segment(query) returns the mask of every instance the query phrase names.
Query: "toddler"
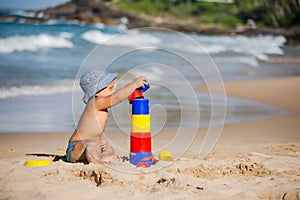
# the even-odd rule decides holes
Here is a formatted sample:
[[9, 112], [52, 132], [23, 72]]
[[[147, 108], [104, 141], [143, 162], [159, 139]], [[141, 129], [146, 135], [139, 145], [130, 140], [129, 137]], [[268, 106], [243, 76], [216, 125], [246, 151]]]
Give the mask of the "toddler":
[[108, 119], [108, 108], [112, 107], [129, 97], [131, 93], [138, 88], [147, 86], [147, 78], [144, 76], [140, 76], [124, 87], [115, 92], [114, 90], [115, 80], [117, 76], [117, 73], [110, 73], [99, 69], [95, 69], [83, 75], [80, 80], [80, 85], [84, 93], [83, 100], [86, 105], [76, 128], [69, 140], [68, 146], [66, 152], [66, 156], [68, 161], [73, 163], [81, 161], [87, 161], [91, 163], [95, 163], [104, 164], [109, 163], [118, 159], [115, 155], [114, 150], [103, 137], [103, 134], [105, 130]]

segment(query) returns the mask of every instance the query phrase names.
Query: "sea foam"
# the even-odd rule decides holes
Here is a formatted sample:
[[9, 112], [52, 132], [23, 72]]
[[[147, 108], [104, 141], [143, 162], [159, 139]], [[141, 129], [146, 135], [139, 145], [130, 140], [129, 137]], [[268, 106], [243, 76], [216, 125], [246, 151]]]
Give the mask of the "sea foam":
[[29, 35], [18, 35], [12, 36], [5, 38], [1, 38], [0, 41], [0, 53], [10, 53], [18, 51], [29, 51], [33, 52], [41, 50], [56, 48], [72, 48], [73, 44], [70, 40], [73, 34], [64, 32], [57, 36], [49, 35], [50, 34]]
[[82, 34], [80, 38], [93, 43], [111, 46], [143, 47], [149, 47], [149, 46], [167, 49], [168, 50], [184, 51], [184, 52], [200, 54], [211, 54], [234, 53], [243, 57], [251, 58], [249, 65], [253, 66], [257, 66], [257, 62], [252, 60], [262, 60], [264, 61], [269, 59], [268, 55], [272, 54], [277, 55], [281, 55], [285, 52], [280, 48], [285, 44], [286, 40], [284, 36], [280, 36], [260, 35], [255, 37], [237, 36], [211, 36], [192, 34], [188, 35], [192, 40], [187, 40], [182, 44], [180, 34], [177, 41], [176, 39], [176, 34], [171, 36], [172, 40], [160, 38], [160, 37], [149, 32], [130, 31], [125, 34], [120, 34], [116, 35], [104, 33], [98, 30], [91, 30]]
[[50, 95], [67, 93], [80, 91], [79, 84], [77, 83], [75, 83], [75, 85], [73, 80], [64, 80], [66, 81], [62, 81], [46, 85], [24, 85], [20, 86], [4, 87], [0, 87], [0, 99], [4, 99], [17, 97], [24, 96], [45, 96]]
[[105, 45], [110, 46], [120, 46], [137, 47], [141, 47], [144, 45], [152, 45], [159, 44], [161, 43], [161, 39], [150, 34], [146, 33], [141, 33], [137, 31], [131, 31], [126, 34], [122, 34], [116, 35], [103, 33], [100, 31], [96, 30], [92, 30], [86, 32], [81, 35], [81, 38], [85, 39], [85, 40], [93, 43]]
[[206, 52], [213, 54], [217, 54], [221, 53], [228, 52], [236, 53], [236, 55], [241, 55], [253, 58], [259, 60], [268, 60], [268, 55], [272, 54], [277, 55], [283, 55], [284, 53], [281, 47], [285, 45], [286, 39], [284, 36], [280, 36], [260, 35], [255, 37], [235, 36], [210, 36], [192, 35], [192, 38], [196, 40], [202, 47], [208, 51]]

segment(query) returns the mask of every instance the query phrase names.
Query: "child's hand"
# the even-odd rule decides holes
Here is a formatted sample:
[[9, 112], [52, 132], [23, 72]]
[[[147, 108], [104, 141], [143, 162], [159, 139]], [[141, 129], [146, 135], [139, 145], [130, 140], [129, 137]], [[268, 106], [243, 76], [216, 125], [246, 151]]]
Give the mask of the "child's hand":
[[141, 87], [145, 87], [148, 83], [147, 82], [147, 78], [144, 76], [140, 76], [134, 80], [133, 83], [135, 84], [136, 88], [136, 89]]

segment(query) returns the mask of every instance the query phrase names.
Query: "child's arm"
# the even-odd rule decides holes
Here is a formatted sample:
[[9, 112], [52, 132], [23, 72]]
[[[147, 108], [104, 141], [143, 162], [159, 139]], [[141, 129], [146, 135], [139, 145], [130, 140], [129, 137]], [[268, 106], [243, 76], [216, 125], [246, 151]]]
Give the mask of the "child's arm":
[[95, 99], [96, 108], [99, 110], [101, 110], [112, 107], [121, 102], [130, 96], [131, 93], [138, 88], [143, 87], [146, 85], [147, 85], [147, 78], [144, 76], [140, 76], [127, 85], [125, 87], [121, 88], [111, 95], [106, 97], [99, 97]]

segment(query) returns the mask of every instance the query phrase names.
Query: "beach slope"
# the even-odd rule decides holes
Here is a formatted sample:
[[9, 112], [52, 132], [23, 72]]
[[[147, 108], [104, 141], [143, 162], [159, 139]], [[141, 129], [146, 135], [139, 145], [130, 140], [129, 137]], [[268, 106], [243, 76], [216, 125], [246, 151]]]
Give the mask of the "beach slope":
[[[199, 135], [185, 155], [170, 166], [152, 173], [133, 174], [116, 171], [104, 166], [66, 163], [63, 158], [67, 141], [70, 133], [0, 133], [0, 172], [0, 199], [98, 199], [102, 198], [115, 199], [230, 199], [300, 199], [300, 102], [300, 77], [288, 78], [229, 82], [225, 83], [226, 93], [231, 96], [250, 99], [280, 107], [288, 111], [288, 115], [263, 120], [225, 125], [215, 149], [203, 160], [198, 159], [199, 150], [205, 129], [199, 129]], [[24, 167], [24, 162], [32, 159], [54, 159], [51, 166], [45, 167]], [[164, 137], [160, 137], [160, 143], [164, 143]], [[165, 137], [166, 142], [170, 139]]]

